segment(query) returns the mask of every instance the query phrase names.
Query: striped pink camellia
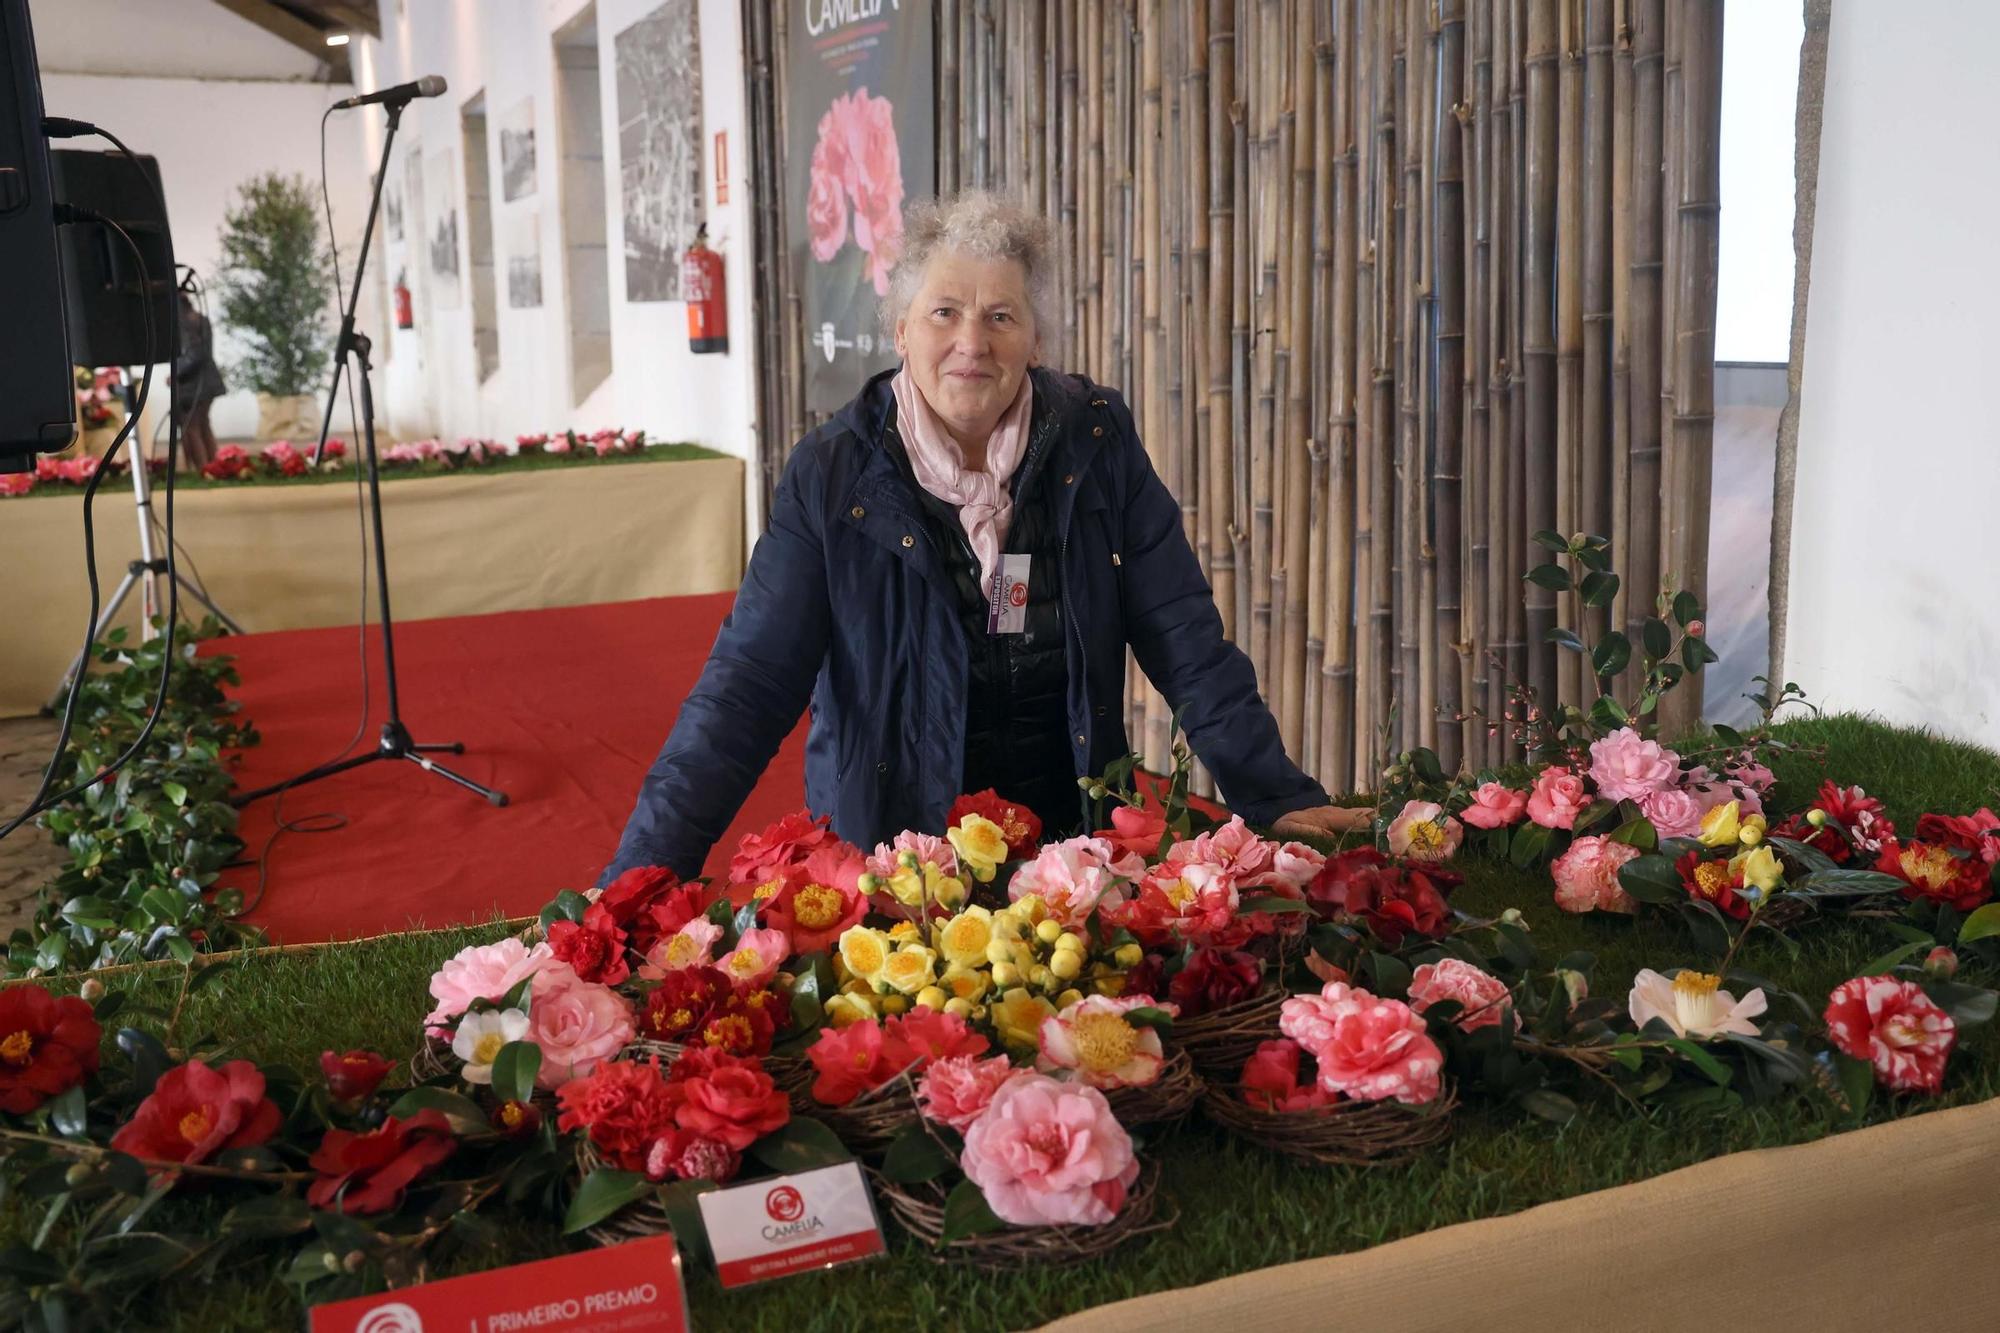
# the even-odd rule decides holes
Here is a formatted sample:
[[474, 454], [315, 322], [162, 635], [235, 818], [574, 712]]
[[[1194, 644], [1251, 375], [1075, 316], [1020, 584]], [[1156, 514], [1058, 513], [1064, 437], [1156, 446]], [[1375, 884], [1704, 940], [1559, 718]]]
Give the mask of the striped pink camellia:
[[1872, 1063], [1878, 1083], [1894, 1091], [1915, 1091], [1934, 1094], [1939, 1091], [1949, 1056], [1957, 1041], [1956, 1022], [1915, 984], [1884, 975], [1853, 978], [1833, 990], [1824, 1014], [1832, 1044], [1846, 1055]]
[[1386, 831], [1389, 849], [1393, 855], [1424, 862], [1442, 862], [1452, 858], [1462, 843], [1464, 830], [1458, 819], [1447, 814], [1438, 803], [1412, 800], [1408, 802]]
[[1409, 989], [1409, 1002], [1417, 1012], [1423, 1013], [1433, 1005], [1449, 1000], [1460, 1003], [1461, 1011], [1453, 1021], [1461, 1029], [1469, 1032], [1485, 1026], [1498, 1026], [1510, 1006], [1511, 990], [1500, 979], [1472, 964], [1450, 957], [1416, 967]]
[[1137, 1008], [1162, 1008], [1171, 1016], [1176, 1008], [1142, 994], [1118, 998], [1094, 994], [1043, 1020], [1039, 1035], [1038, 1070], [1045, 1073], [1068, 1073], [1076, 1080], [1101, 1089], [1142, 1086], [1158, 1081], [1165, 1061], [1161, 1035], [1152, 1027], [1135, 1025], [1125, 1016]]
[[1639, 848], [1601, 836], [1578, 837], [1566, 852], [1552, 863], [1551, 871], [1555, 884], [1554, 897], [1558, 906], [1569, 912], [1607, 911], [1629, 914], [1636, 912], [1636, 902], [1623, 890], [1618, 874], [1624, 863], [1639, 855]]

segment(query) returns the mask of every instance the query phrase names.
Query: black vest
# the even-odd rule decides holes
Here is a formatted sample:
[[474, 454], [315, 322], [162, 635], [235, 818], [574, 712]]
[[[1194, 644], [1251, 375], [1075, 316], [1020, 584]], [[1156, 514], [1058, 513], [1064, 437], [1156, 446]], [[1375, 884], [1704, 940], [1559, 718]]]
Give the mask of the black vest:
[[930, 494], [917, 483], [892, 413], [884, 427], [889, 448], [921, 506], [927, 533], [955, 586], [958, 619], [966, 636], [969, 662], [963, 791], [990, 789], [1033, 810], [1043, 821], [1045, 838], [1063, 837], [1080, 827], [1083, 812], [1067, 725], [1067, 659], [1060, 573], [1061, 549], [1055, 487], [1043, 466], [1055, 442], [1059, 412], [1038, 395], [1027, 450], [1011, 482], [1012, 512], [1004, 553], [1029, 555], [1031, 562], [1024, 630], [1015, 634], [988, 634], [989, 596], [956, 507]]

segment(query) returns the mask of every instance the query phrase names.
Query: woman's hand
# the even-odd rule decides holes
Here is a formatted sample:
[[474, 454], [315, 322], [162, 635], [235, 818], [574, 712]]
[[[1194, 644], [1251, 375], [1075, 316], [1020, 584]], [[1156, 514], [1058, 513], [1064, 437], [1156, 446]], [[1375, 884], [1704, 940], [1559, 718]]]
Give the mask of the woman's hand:
[[1283, 837], [1334, 837], [1342, 834], [1367, 830], [1375, 813], [1372, 807], [1346, 807], [1327, 805], [1298, 810], [1280, 817], [1273, 825], [1273, 832]]

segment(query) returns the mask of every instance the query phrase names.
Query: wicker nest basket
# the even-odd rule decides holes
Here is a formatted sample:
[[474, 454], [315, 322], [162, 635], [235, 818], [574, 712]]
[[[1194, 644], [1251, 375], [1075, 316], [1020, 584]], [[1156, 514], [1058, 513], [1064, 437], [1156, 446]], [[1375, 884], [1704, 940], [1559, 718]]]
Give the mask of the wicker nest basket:
[[427, 1035], [409, 1062], [413, 1083], [420, 1084], [456, 1072], [456, 1065], [447, 1062], [453, 1058], [449, 1044]]
[[1277, 1036], [1279, 1016], [1289, 993], [1274, 981], [1256, 995], [1237, 1004], [1192, 1017], [1176, 1018], [1172, 1030], [1173, 1041], [1190, 1056], [1197, 1071], [1210, 1081], [1235, 1082], [1245, 1063], [1261, 1043]]
[[1180, 1120], [1201, 1100], [1205, 1084], [1187, 1051], [1177, 1046], [1170, 1048], [1159, 1078], [1149, 1085], [1114, 1089], [1105, 1093], [1106, 1099], [1120, 1124], [1129, 1127], [1162, 1124]]
[[1277, 1112], [1259, 1109], [1242, 1100], [1238, 1085], [1210, 1085], [1201, 1104], [1206, 1117], [1237, 1137], [1274, 1151], [1323, 1165], [1378, 1166], [1408, 1163], [1423, 1151], [1449, 1138], [1457, 1099], [1452, 1084], [1446, 1082], [1437, 1100], [1418, 1110], [1392, 1102], [1340, 1102], [1319, 1111]]
[[[671, 1223], [655, 1192], [650, 1192], [597, 1224], [586, 1229], [585, 1233], [595, 1244], [606, 1247], [671, 1231]], [[585, 1176], [605, 1165], [586, 1134], [581, 1136], [577, 1152], [579, 1167]]]
[[1160, 1168], [1156, 1161], [1145, 1161], [1118, 1216], [1102, 1226], [1045, 1226], [1015, 1227], [943, 1241], [947, 1193], [940, 1183], [902, 1184], [871, 1171], [877, 1193], [904, 1230], [921, 1242], [932, 1261], [995, 1271], [1064, 1266], [1102, 1257], [1139, 1236], [1169, 1228], [1179, 1219], [1176, 1209], [1159, 1192]]
[[827, 1106], [813, 1100], [809, 1091], [793, 1092], [795, 1114], [800, 1112], [801, 1099], [805, 1108], [802, 1112], [825, 1123], [847, 1147], [858, 1155], [872, 1157], [883, 1153], [904, 1130], [922, 1122], [916, 1101], [914, 1084], [907, 1072], [864, 1094], [845, 1106]]

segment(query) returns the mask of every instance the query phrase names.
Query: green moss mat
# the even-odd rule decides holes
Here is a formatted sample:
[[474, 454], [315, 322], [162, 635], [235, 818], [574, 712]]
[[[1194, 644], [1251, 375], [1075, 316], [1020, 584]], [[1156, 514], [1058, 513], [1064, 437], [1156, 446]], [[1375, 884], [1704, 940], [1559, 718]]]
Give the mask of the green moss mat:
[[[1730, 1152], [1812, 1141], [1833, 1129], [1804, 1103], [1753, 1110], [1730, 1118], [1660, 1116], [1647, 1120], [1596, 1099], [1567, 1128], [1476, 1106], [1463, 1111], [1450, 1145], [1410, 1168], [1383, 1172], [1307, 1168], [1232, 1140], [1196, 1120], [1162, 1142], [1166, 1190], [1179, 1209], [1179, 1224], [1107, 1259], [1069, 1270], [991, 1276], [933, 1264], [892, 1230], [890, 1257], [867, 1266], [788, 1279], [763, 1289], [725, 1296], [707, 1272], [691, 1275], [695, 1326], [710, 1329], [1016, 1329], [1101, 1303], [1310, 1257], [1353, 1251], [1453, 1223], [1508, 1214], [1534, 1205], [1631, 1182]], [[243, 1054], [310, 1067], [323, 1047], [410, 1050], [434, 965], [467, 943], [494, 938], [502, 928], [489, 926], [250, 959], [237, 974], [192, 1001], [187, 1030], [236, 1036]], [[1780, 802], [1793, 808], [1809, 799], [1823, 773], [1881, 794], [1897, 824], [1908, 828], [1923, 810], [1965, 811], [2000, 796], [2000, 756], [1849, 717], [1790, 726], [1786, 738], [1816, 748], [1778, 763]], [[1597, 953], [1599, 988], [1621, 993], [1635, 969], [1690, 963], [1679, 926], [1667, 921], [1569, 917], [1553, 908], [1546, 876], [1471, 859], [1457, 905], [1486, 914], [1517, 905], [1552, 955], [1579, 948]], [[176, 1292], [156, 1314], [163, 1327], [237, 1330], [298, 1327], [299, 1310], [292, 1293], [264, 1268], [234, 1271], [212, 1286]], [[1739, 965], [1785, 979], [1814, 1002], [1895, 939], [1870, 923], [1836, 923], [1812, 931], [1795, 963], [1764, 938], [1744, 948]], [[1870, 1121], [2000, 1096], [2000, 1036], [1989, 1026], [1965, 1042], [1940, 1099], [1873, 1105]], [[553, 1228], [515, 1225], [506, 1232], [507, 1259], [525, 1261], [567, 1248]], [[220, 1198], [175, 1204], [161, 1227], [201, 1229], [227, 1202]], [[177, 973], [124, 981], [144, 1002], [171, 1004]], [[0, 1245], [19, 1239], [20, 1215], [12, 1201], [0, 1206]]]
[[[506, 473], [723, 458], [731, 456], [697, 445], [682, 443], [653, 444], [634, 454], [614, 454], [599, 458], [592, 454], [549, 455], [540, 453], [501, 458], [485, 465], [450, 468], [431, 466], [384, 467], [382, 474], [384, 482], [464, 475], [488, 476]], [[352, 483], [356, 476], [354, 448], [349, 449], [348, 466], [333, 472], [313, 472], [294, 477], [260, 477], [254, 481], [225, 481], [182, 475], [175, 480], [176, 493], [201, 490], [254, 490], [272, 487]], [[40, 483], [22, 499], [67, 496], [80, 499], [85, 488], [57, 483]], [[122, 477], [107, 477], [98, 494], [115, 485], [122, 488], [127, 484]], [[154, 481], [155, 496], [160, 495], [160, 481]]]

